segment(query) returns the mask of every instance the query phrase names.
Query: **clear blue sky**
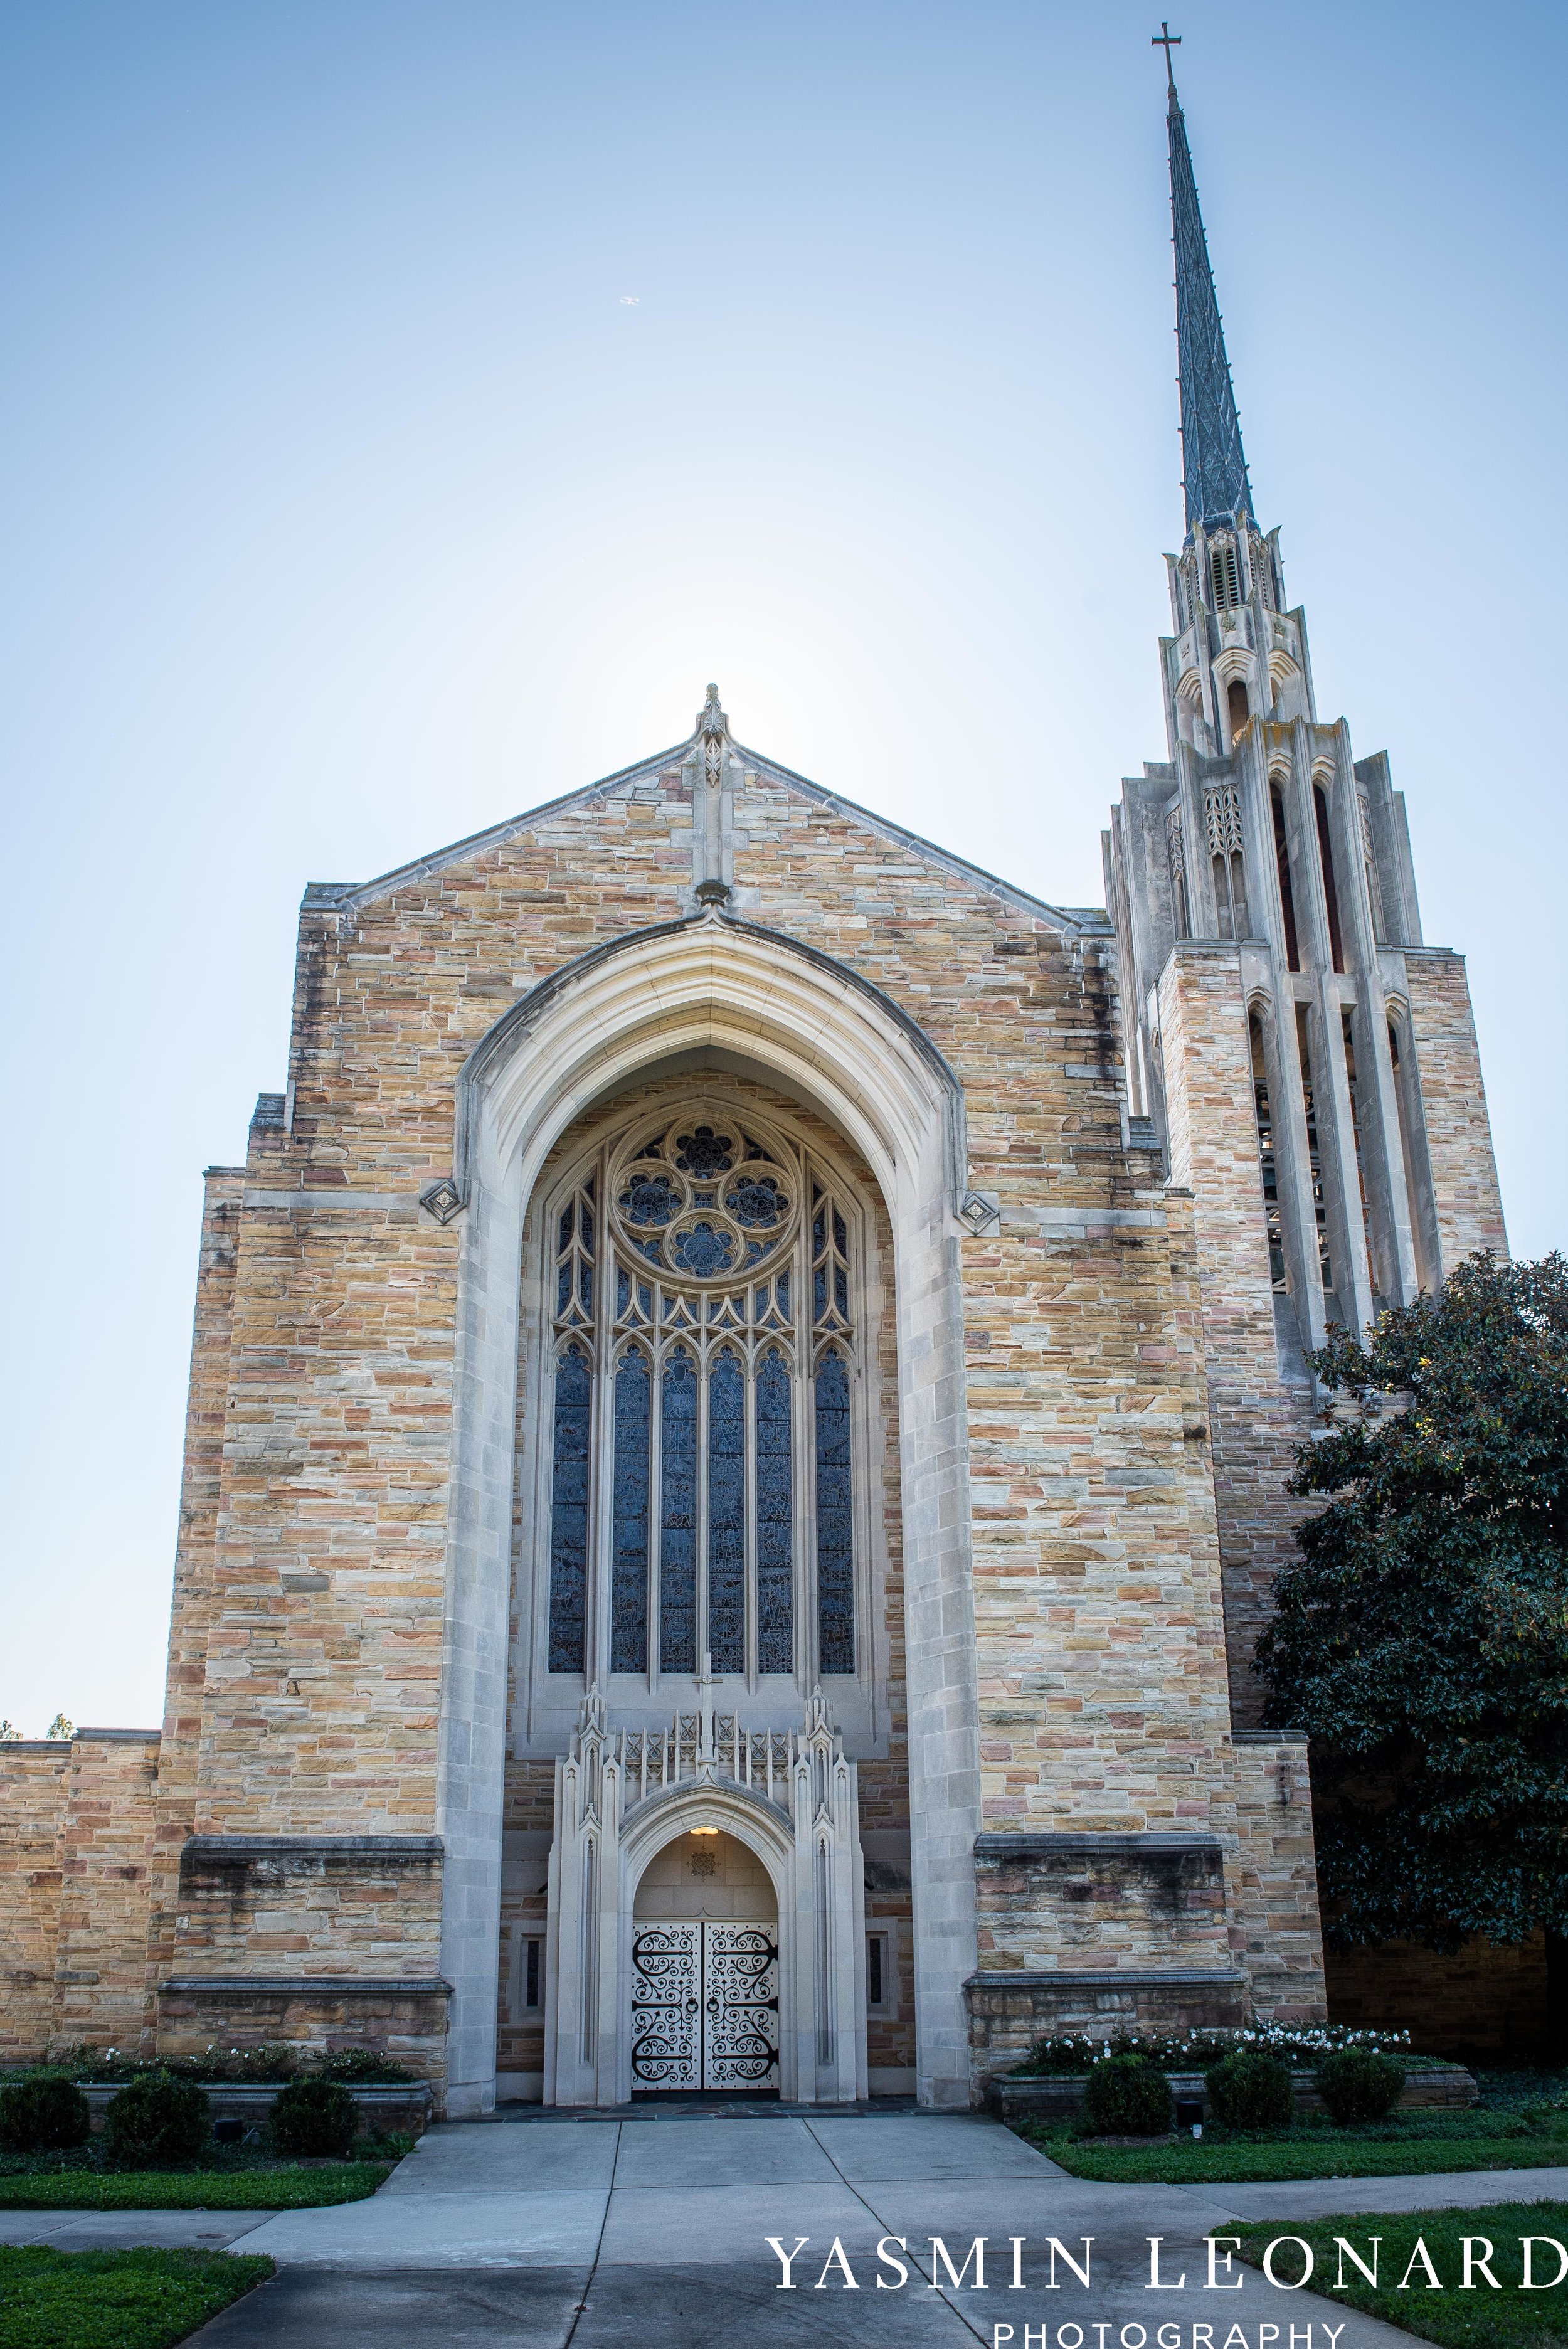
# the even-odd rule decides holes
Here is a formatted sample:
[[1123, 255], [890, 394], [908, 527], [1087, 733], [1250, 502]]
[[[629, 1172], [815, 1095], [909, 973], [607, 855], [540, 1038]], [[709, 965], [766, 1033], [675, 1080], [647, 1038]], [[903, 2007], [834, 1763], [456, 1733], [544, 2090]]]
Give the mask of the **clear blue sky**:
[[[0, 1711], [36, 1735], [58, 1705], [82, 1723], [158, 1721], [202, 1164], [240, 1159], [255, 1092], [282, 1086], [295, 907], [307, 881], [361, 879], [680, 739], [714, 678], [743, 740], [1055, 900], [1099, 902], [1099, 833], [1119, 775], [1165, 753], [1154, 652], [1181, 515], [1161, 67], [1151, 11], [1129, 0], [651, 5], [15, 0], [0, 14], [0, 237], [5, 244], [3, 746], [8, 792], [8, 1393]], [[1387, 746], [1408, 802], [1429, 940], [1468, 952], [1513, 1242], [1525, 1254], [1567, 1240], [1562, 962], [1565, 15], [1545, 5], [1201, 0], [1181, 10], [1179, 67], [1261, 514], [1282, 523], [1290, 594], [1307, 606], [1321, 709], [1347, 714], [1359, 754]]]

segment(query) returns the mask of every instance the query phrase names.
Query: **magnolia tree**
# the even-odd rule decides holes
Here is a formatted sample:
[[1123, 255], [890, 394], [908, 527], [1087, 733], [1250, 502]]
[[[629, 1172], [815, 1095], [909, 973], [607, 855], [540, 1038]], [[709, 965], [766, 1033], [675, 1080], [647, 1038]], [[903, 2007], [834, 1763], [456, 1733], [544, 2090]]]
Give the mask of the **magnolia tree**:
[[1296, 1532], [1299, 1557], [1278, 1578], [1275, 1617], [1258, 1644], [1257, 1665], [1271, 1687], [1267, 1721], [1312, 1740], [1319, 1868], [1329, 1933], [1342, 1947], [1404, 1938], [1449, 1951], [1471, 1935], [1506, 1945], [1545, 1934], [1552, 2052], [1568, 2059], [1568, 1260], [1555, 1253], [1536, 1263], [1503, 1265], [1489, 1254], [1468, 1259], [1435, 1301], [1385, 1312], [1365, 1345], [1336, 1330], [1312, 1361], [1321, 1381], [1361, 1406], [1301, 1451], [1291, 1490], [1326, 1501]]

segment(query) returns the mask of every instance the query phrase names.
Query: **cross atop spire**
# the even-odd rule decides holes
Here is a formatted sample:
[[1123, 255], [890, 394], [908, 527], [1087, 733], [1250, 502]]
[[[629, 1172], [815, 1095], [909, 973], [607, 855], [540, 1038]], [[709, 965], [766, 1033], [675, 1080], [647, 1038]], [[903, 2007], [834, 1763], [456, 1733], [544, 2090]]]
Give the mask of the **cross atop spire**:
[[1175, 98], [1175, 88], [1171, 52], [1175, 46], [1181, 46], [1181, 36], [1170, 36], [1168, 21], [1162, 20], [1161, 34], [1151, 37], [1150, 46], [1161, 46], [1165, 52], [1170, 94]]
[[1170, 67], [1171, 48], [1181, 37], [1169, 35], [1167, 25], [1150, 45], [1165, 47], [1169, 88], [1168, 120], [1176, 280], [1177, 326], [1186, 522], [1188, 526], [1252, 512], [1251, 493], [1235, 401], [1183, 118]]

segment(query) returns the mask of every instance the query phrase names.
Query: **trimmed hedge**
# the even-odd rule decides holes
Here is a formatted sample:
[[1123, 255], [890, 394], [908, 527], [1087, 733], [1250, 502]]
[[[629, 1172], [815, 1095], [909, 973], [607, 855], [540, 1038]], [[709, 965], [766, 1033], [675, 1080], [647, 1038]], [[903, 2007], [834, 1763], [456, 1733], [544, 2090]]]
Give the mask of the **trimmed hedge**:
[[1157, 2064], [1141, 2054], [1130, 2054], [1107, 2056], [1091, 2066], [1087, 2078], [1083, 2104], [1085, 2133], [1099, 2136], [1151, 2136], [1168, 2133], [1174, 2124], [1174, 2100], [1167, 2079]]
[[188, 2081], [154, 2075], [133, 2082], [118, 2093], [108, 2104], [104, 2128], [105, 2149], [111, 2160], [130, 2165], [190, 2160], [202, 2150], [211, 2137], [210, 2103], [203, 2091]]
[[1256, 2130], [1290, 2126], [1295, 2113], [1291, 2066], [1280, 2057], [1259, 2051], [1235, 2050], [1205, 2074], [1205, 2084], [1216, 2118], [1226, 2127], [1238, 2130]]
[[0, 2144], [19, 2152], [38, 2152], [71, 2148], [87, 2143], [90, 2134], [90, 2108], [84, 2094], [66, 2075], [51, 2072], [39, 2072], [0, 2087]]
[[1341, 2050], [1325, 2057], [1316, 2068], [1315, 2082], [1325, 2107], [1336, 2125], [1345, 2127], [1384, 2119], [1393, 2109], [1407, 2082], [1404, 2067], [1388, 2055], [1361, 2048]]
[[346, 2155], [360, 2126], [357, 2104], [348, 2090], [337, 2082], [316, 2079], [294, 2082], [281, 2090], [271, 2109], [268, 2127], [273, 2146], [280, 2153], [292, 2158]]

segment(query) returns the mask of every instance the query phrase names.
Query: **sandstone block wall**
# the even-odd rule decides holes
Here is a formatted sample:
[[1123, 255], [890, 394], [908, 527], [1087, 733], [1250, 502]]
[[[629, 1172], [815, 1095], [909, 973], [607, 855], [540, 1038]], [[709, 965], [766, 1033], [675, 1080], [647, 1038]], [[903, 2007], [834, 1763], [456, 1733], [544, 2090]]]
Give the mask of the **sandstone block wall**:
[[0, 1744], [0, 2062], [36, 2060], [50, 2051], [83, 2042], [139, 2053], [151, 2047], [147, 1951], [159, 1732], [88, 1729], [67, 1742]]
[[1191, 1188], [1219, 1539], [1223, 1568], [1226, 1646], [1233, 1720], [1238, 1729], [1258, 1726], [1265, 1692], [1251, 1663], [1280, 1567], [1295, 1556], [1294, 1529], [1305, 1506], [1286, 1492], [1295, 1446], [1308, 1435], [1314, 1409], [1310, 1382], [1285, 1383], [1276, 1333], [1253, 1104], [1247, 1016], [1238, 948], [1207, 945], [1178, 947], [1161, 978], [1159, 995], [1172, 1183]]
[[53, 2028], [61, 1879], [59, 1844], [71, 1750], [67, 1743], [15, 1742], [0, 1744], [0, 2064], [36, 2057], [46, 2048]]
[[1133, 1988], [1149, 1971], [1206, 1969], [1219, 1975], [1229, 1971], [1223, 1850], [1217, 1836], [1123, 1834], [1110, 1835], [981, 1836], [976, 1854], [979, 1889], [981, 1972], [1054, 1971], [1062, 1968], [1123, 1972]]
[[67, 2045], [82, 2040], [140, 2051], [150, 2044], [147, 1953], [160, 1738], [157, 1731], [86, 1729], [72, 1743], [59, 1845], [61, 1864], [53, 2038]]
[[205, 1172], [188, 1399], [150, 1894], [149, 1966], [154, 1986], [173, 1963], [181, 1852], [195, 1824], [214, 1549], [222, 1490], [233, 1297], [245, 1174], [242, 1168], [213, 1166]]
[[1247, 1974], [1252, 2004], [1261, 2018], [1309, 2025], [1325, 2020], [1327, 1992], [1317, 1895], [1310, 1780], [1305, 1743], [1257, 1732], [1240, 1733], [1231, 1756], [1235, 1798], [1235, 1840], [1227, 1866], [1231, 1948], [1235, 1961]]
[[1420, 1097], [1444, 1270], [1476, 1250], [1491, 1249], [1506, 1257], [1507, 1243], [1478, 1045], [1463, 957], [1443, 949], [1407, 949], [1405, 955]]

